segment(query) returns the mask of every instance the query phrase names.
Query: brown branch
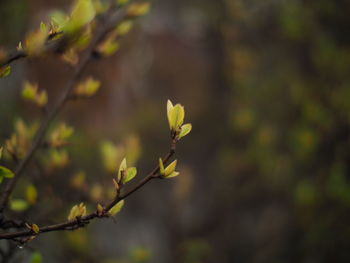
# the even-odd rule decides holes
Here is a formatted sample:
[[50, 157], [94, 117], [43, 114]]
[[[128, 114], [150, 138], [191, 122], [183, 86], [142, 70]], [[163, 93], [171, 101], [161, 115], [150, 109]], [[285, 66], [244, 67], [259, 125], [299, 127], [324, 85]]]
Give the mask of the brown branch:
[[19, 59], [27, 57], [27, 56], [26, 52], [22, 51], [15, 51], [11, 53], [7, 56], [7, 57], [0, 61], [0, 68], [4, 66], [6, 66]]
[[105, 19], [102, 19], [102, 25], [100, 30], [95, 33], [93, 38], [88, 49], [78, 65], [74, 70], [73, 76], [66, 86], [61, 96], [56, 103], [51, 111], [47, 116], [42, 122], [33, 140], [33, 142], [28, 152], [24, 158], [20, 162], [15, 170], [13, 178], [9, 180], [2, 195], [0, 199], [0, 213], [4, 210], [7, 204], [9, 197], [13, 190], [18, 180], [27, 166], [34, 156], [37, 150], [41, 144], [46, 133], [48, 127], [53, 120], [61, 110], [69, 99], [71, 92], [75, 86], [76, 83], [80, 78], [86, 67], [90, 61], [93, 53], [97, 45], [99, 44], [115, 25], [123, 19], [125, 12], [118, 10], [116, 10], [121, 12], [115, 13], [116, 9], [110, 9], [106, 14]]
[[[108, 213], [110, 209], [120, 201], [126, 198], [140, 189], [150, 181], [156, 178], [162, 178], [159, 172], [159, 164], [149, 174], [140, 181], [132, 188], [120, 196], [118, 191], [116, 196], [104, 209], [101, 215], [96, 211], [82, 217], [77, 217], [76, 219], [60, 223], [47, 226], [41, 227], [39, 233], [35, 233], [31, 230], [22, 231], [10, 233], [0, 234], [0, 240], [3, 239], [17, 240], [17, 242], [19, 238], [25, 238], [39, 235], [44, 233], [56, 231], [60, 231], [73, 230], [83, 227], [91, 222], [90, 221], [96, 218], [103, 218], [108, 217]], [[169, 153], [163, 158], [163, 163], [167, 164], [172, 156], [174, 155], [177, 141], [176, 139], [172, 139], [172, 141]], [[29, 239], [25, 239], [26, 242]]]

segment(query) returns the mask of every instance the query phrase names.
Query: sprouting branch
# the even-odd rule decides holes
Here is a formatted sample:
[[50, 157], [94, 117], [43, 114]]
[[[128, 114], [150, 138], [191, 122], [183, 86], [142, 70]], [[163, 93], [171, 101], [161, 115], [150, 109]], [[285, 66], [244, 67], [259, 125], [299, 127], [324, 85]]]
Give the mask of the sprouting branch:
[[[85, 225], [89, 224], [91, 220], [98, 218], [103, 218], [108, 217], [108, 213], [110, 209], [120, 201], [125, 199], [140, 189], [149, 182], [153, 179], [158, 178], [162, 178], [159, 165], [157, 165], [148, 175], [141, 180], [132, 188], [123, 194], [119, 194], [119, 191], [117, 191], [115, 198], [106, 206], [102, 212], [102, 214], [97, 211], [91, 213], [82, 217], [77, 217], [76, 219], [60, 223], [42, 227], [40, 227], [40, 232], [36, 233], [29, 229], [24, 231], [14, 232], [12, 233], [0, 234], [0, 240], [3, 239], [15, 240], [21, 242], [21, 238], [24, 238], [22, 242], [28, 241], [28, 237], [34, 237], [41, 234], [49, 232], [58, 231], [73, 230], [84, 227]], [[177, 139], [174, 137], [172, 140], [170, 150], [167, 155], [162, 159], [164, 164], [168, 163], [171, 158], [175, 153]]]
[[4, 210], [8, 202], [9, 197], [13, 190], [18, 180], [27, 166], [31, 161], [42, 142], [48, 128], [50, 124], [61, 110], [70, 98], [71, 93], [91, 59], [96, 47], [114, 27], [119, 22], [125, 17], [125, 10], [114, 7], [109, 10], [105, 15], [104, 19], [100, 20], [101, 25], [97, 29], [91, 42], [90, 45], [79, 63], [74, 70], [73, 76], [66, 86], [61, 96], [41, 124], [35, 136], [32, 144], [26, 155], [19, 163], [14, 173], [14, 177], [9, 180], [3, 193], [0, 198], [0, 213]]

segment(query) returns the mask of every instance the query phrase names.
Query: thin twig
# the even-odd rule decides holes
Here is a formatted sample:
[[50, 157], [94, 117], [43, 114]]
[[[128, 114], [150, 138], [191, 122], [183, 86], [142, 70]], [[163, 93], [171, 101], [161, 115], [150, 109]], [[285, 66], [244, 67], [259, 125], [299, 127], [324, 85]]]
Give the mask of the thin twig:
[[[140, 181], [132, 188], [124, 194], [120, 195], [117, 193], [115, 198], [104, 208], [102, 215], [101, 215], [96, 211], [82, 217], [72, 220], [57, 224], [41, 227], [39, 233], [35, 233], [31, 230], [22, 231], [4, 234], [0, 234], [0, 239], [8, 239], [13, 240], [19, 238], [23, 238], [27, 237], [36, 236], [40, 234], [55, 231], [74, 230], [83, 227], [88, 224], [89, 224], [92, 219], [108, 217], [108, 213], [110, 209], [120, 201], [125, 199], [132, 194], [141, 188], [153, 179], [162, 177], [159, 174], [159, 164], [149, 174]], [[163, 163], [167, 164], [170, 159], [174, 154], [177, 140], [173, 138], [171, 145], [169, 153], [163, 158]]]
[[9, 197], [13, 190], [16, 184], [18, 179], [34, 156], [37, 150], [41, 144], [46, 133], [48, 127], [53, 120], [61, 110], [68, 100], [71, 93], [76, 83], [80, 78], [86, 67], [90, 61], [93, 53], [95, 49], [98, 44], [106, 35], [113, 27], [115, 24], [122, 20], [123, 16], [123, 12], [118, 12], [115, 16], [113, 10], [111, 10], [105, 15], [107, 16], [103, 26], [100, 30], [94, 34], [94, 37], [87, 51], [80, 61], [77, 67], [75, 68], [73, 77], [71, 79], [67, 84], [61, 96], [56, 103], [51, 111], [43, 121], [40, 126], [33, 140], [33, 142], [28, 152], [24, 158], [20, 162], [14, 172], [14, 177], [9, 180], [2, 195], [0, 199], [0, 214], [4, 210], [7, 204]]

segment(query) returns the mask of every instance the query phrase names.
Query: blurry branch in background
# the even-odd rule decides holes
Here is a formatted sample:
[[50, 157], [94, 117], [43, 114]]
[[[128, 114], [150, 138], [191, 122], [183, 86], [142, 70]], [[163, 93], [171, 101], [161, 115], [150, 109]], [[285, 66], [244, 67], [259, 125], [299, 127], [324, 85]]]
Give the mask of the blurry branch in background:
[[[116, 196], [109, 204], [104, 207], [98, 203], [96, 211], [86, 215], [86, 208], [83, 203], [73, 207], [68, 217], [69, 220], [63, 223], [40, 227], [35, 224], [25, 224], [28, 229], [29, 230], [3, 234], [0, 234], [0, 239], [11, 239], [20, 243], [25, 243], [40, 234], [53, 231], [72, 230], [80, 228], [90, 223], [90, 220], [97, 218], [104, 218], [116, 215], [121, 209], [124, 203], [124, 199], [128, 197], [150, 181], [156, 178], [161, 179], [170, 177], [170, 174], [176, 173], [177, 176], [179, 172], [175, 172], [175, 165], [172, 171], [168, 176], [160, 172], [160, 165], [156, 166], [152, 172], [148, 174], [145, 178], [138, 182], [134, 187], [122, 194], [121, 189], [127, 181], [128, 167], [123, 167], [123, 162], [126, 166], [126, 160], [124, 159], [121, 165], [118, 178], [113, 180], [116, 190]], [[163, 164], [166, 164], [175, 153], [177, 138], [173, 137], [169, 153], [164, 158]], [[136, 175], [135, 172], [132, 177]]]
[[33, 239], [37, 236], [43, 233], [55, 231], [74, 230], [85, 226], [93, 219], [110, 217], [116, 215], [121, 209], [126, 198], [141, 188], [153, 179], [162, 179], [175, 177], [180, 174], [176, 170], [177, 159], [165, 167], [164, 167], [175, 153], [176, 145], [179, 140], [190, 132], [192, 128], [192, 124], [183, 124], [185, 114], [184, 107], [179, 104], [173, 106], [171, 102], [168, 100], [167, 109], [167, 113], [171, 135], [171, 143], [169, 152], [163, 159], [159, 158], [159, 164], [145, 177], [141, 180], [133, 187], [124, 193], [121, 192], [124, 185], [135, 177], [137, 172], [135, 167], [128, 167], [125, 157], [121, 163], [117, 175], [113, 180], [116, 194], [114, 199], [110, 203], [105, 206], [97, 203], [97, 208], [94, 212], [87, 214], [85, 205], [83, 203], [73, 206], [68, 217], [68, 221], [62, 223], [41, 227], [36, 224], [23, 223], [28, 230], [3, 234], [0, 234], [0, 239], [9, 239], [23, 244]]
[[[40, 28], [26, 37], [23, 47], [20, 42], [14, 55], [6, 55], [5, 51], [0, 54], [0, 77], [6, 77], [11, 71], [9, 64], [18, 59], [26, 57], [33, 57], [50, 53], [59, 54], [63, 59], [74, 67], [72, 76], [52, 108], [48, 109], [48, 97], [45, 90], [39, 91], [39, 87], [34, 83], [25, 82], [22, 92], [22, 97], [39, 107], [47, 109], [47, 114], [38, 127], [27, 128], [21, 121], [17, 125], [17, 133], [6, 142], [5, 147], [0, 147], [0, 158], [3, 150], [10, 156], [17, 165], [14, 172], [0, 165], [0, 180], [6, 179], [7, 184], [0, 197], [0, 228], [4, 229], [13, 228], [28, 228], [23, 231], [0, 234], [0, 239], [9, 239], [23, 244], [33, 239], [41, 233], [63, 230], [73, 230], [84, 226], [95, 218], [103, 218], [112, 216], [119, 212], [123, 205], [125, 199], [150, 181], [155, 178], [169, 178], [177, 176], [179, 173], [175, 171], [177, 160], [164, 167], [174, 155], [177, 141], [188, 134], [191, 130], [191, 124], [183, 124], [185, 112], [184, 107], [179, 104], [174, 105], [168, 100], [167, 113], [171, 135], [171, 142], [170, 151], [163, 159], [159, 159], [159, 163], [154, 170], [132, 188], [124, 193], [122, 191], [124, 184], [133, 179], [137, 172], [135, 167], [127, 167], [126, 158], [122, 161], [116, 177], [113, 181], [116, 192], [113, 200], [105, 206], [98, 204], [96, 210], [88, 215], [84, 203], [73, 206], [66, 222], [40, 227], [36, 224], [29, 223], [24, 220], [14, 220], [5, 218], [3, 214], [8, 205], [10, 196], [15, 188], [18, 181], [37, 152], [44, 143], [44, 139], [49, 126], [68, 101], [72, 99], [91, 97], [96, 93], [100, 86], [100, 82], [90, 77], [84, 81], [79, 82], [83, 72], [92, 59], [112, 55], [119, 47], [118, 39], [128, 33], [132, 25], [133, 19], [148, 12], [150, 6], [148, 2], [127, 3], [128, 1], [122, 0], [114, 1], [108, 5], [98, 1], [84, 0], [77, 0], [70, 15], [58, 12], [52, 15], [50, 25], [41, 22]], [[72, 133], [72, 129], [62, 124], [56, 133], [50, 135], [50, 146], [55, 147], [65, 145], [64, 139]], [[32, 188], [29, 196], [32, 201], [36, 199], [36, 189]], [[17, 206], [24, 205], [17, 202]]]
[[[113, 27], [116, 23], [120, 22], [123, 18], [125, 13], [120, 12], [117, 14], [113, 13], [118, 9], [113, 6], [105, 15], [104, 22], [99, 25], [98, 26], [90, 45], [90, 46], [80, 61], [78, 65], [74, 68], [74, 72], [73, 76], [69, 82], [64, 89], [63, 93], [44, 120], [42, 122], [35, 136], [31, 147], [25, 157], [20, 162], [15, 170], [13, 178], [11, 178], [5, 189], [4, 193], [1, 195], [0, 204], [0, 211], [3, 211], [7, 204], [9, 197], [15, 186], [18, 179], [21, 175], [28, 164], [39, 147], [45, 135], [47, 129], [52, 121], [70, 98], [71, 93], [82, 74], [84, 70], [90, 61], [93, 53], [98, 45], [103, 39], [106, 35]], [[46, 32], [41, 29], [40, 28], [41, 32]], [[83, 8], [82, 11], [86, 11]]]

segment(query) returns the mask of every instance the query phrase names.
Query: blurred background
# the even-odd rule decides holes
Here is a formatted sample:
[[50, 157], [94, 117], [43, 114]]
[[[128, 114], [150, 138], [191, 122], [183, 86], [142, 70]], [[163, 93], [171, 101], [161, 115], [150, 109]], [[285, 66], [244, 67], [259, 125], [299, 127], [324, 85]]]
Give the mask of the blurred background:
[[[185, 105], [186, 121], [193, 123], [193, 131], [179, 143], [177, 154], [180, 176], [171, 180], [154, 181], [127, 199], [122, 212], [113, 220], [94, 221], [85, 229], [67, 233], [53, 233], [42, 235], [19, 252], [13, 262], [27, 262], [31, 251], [40, 251], [44, 262], [85, 262], [120, 263], [151, 262], [160, 263], [305, 262], [350, 262], [350, 169], [350, 1], [256, 0], [159, 0], [153, 2], [151, 13], [137, 21], [131, 33], [122, 40], [120, 49], [116, 55], [91, 63], [85, 75], [101, 80], [102, 88], [94, 98], [71, 103], [58, 118], [57, 123], [62, 121], [75, 129], [67, 154], [55, 169], [40, 160], [40, 153], [14, 194], [14, 198], [23, 198], [23, 189], [30, 183], [38, 189], [38, 200], [30, 209], [13, 215], [43, 225], [64, 220], [73, 204], [86, 202], [93, 211], [97, 200], [107, 200], [113, 174], [113, 161], [108, 163], [108, 155], [117, 158], [123, 148], [133, 157], [139, 172], [138, 178], [152, 170], [159, 157], [168, 151], [169, 135], [166, 117], [166, 99]], [[0, 80], [0, 110], [1, 144], [13, 132], [15, 123], [20, 117], [28, 126], [40, 120], [40, 112], [20, 99], [20, 90], [24, 80], [34, 81], [49, 92], [49, 101], [53, 101], [71, 75], [71, 67], [53, 56], [19, 61], [13, 64], [11, 76]], [[38, 26], [53, 9], [67, 10], [72, 1], [44, 0], [0, 1], [0, 46], [7, 48], [15, 47], [27, 32]]]

